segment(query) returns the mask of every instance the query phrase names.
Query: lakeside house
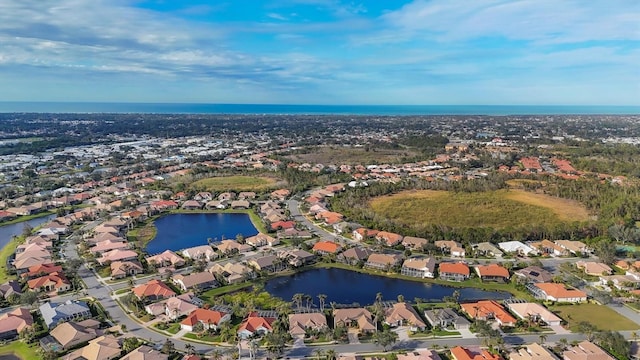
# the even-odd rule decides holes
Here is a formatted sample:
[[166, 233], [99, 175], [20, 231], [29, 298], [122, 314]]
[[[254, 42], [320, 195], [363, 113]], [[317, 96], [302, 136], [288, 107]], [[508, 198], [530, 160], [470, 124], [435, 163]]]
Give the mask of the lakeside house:
[[460, 262], [453, 263], [449, 262], [444, 262], [439, 264], [439, 278], [449, 281], [455, 281], [460, 282], [465, 280], [470, 277], [470, 270], [467, 264]]
[[372, 253], [371, 249], [359, 247], [354, 247], [346, 250], [337, 256], [337, 260], [340, 262], [355, 266], [360, 262], [364, 263]]
[[513, 274], [523, 279], [527, 282], [539, 283], [546, 282], [552, 282], [553, 276], [549, 271], [545, 270], [540, 267], [536, 266], [531, 266], [515, 271]]
[[218, 255], [211, 246], [207, 245], [198, 246], [187, 248], [180, 251], [180, 252], [185, 258], [195, 260], [201, 260], [212, 261], [217, 259]]
[[475, 267], [475, 271], [480, 279], [483, 281], [507, 282], [510, 277], [509, 270], [498, 264], [489, 264], [487, 265], [479, 265]]
[[436, 263], [435, 259], [430, 257], [431, 258], [424, 258], [420, 259], [416, 258], [412, 258], [405, 260], [403, 264], [402, 263], [401, 274], [404, 275], [413, 277], [426, 278], [435, 278], [435, 271]]
[[380, 254], [374, 253], [369, 256], [364, 266], [368, 268], [387, 271], [396, 266], [399, 265], [403, 258], [403, 256], [399, 254]]
[[587, 301], [587, 294], [581, 290], [573, 289], [567, 289], [564, 284], [552, 283], [535, 283], [526, 287], [533, 293], [533, 295], [538, 299], [560, 302], [575, 303]]
[[159, 254], [151, 256], [145, 258], [148, 264], [157, 267], [162, 267], [169, 266], [180, 267], [185, 265], [185, 260], [170, 250], [166, 250]]

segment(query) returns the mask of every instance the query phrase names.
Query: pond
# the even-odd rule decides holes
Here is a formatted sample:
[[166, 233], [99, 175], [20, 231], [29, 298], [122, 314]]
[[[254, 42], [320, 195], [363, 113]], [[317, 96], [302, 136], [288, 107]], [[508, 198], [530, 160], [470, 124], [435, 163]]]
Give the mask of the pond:
[[33, 228], [34, 228], [43, 224], [56, 217], [55, 215], [49, 215], [41, 217], [32, 219], [27, 221], [0, 226], [0, 248], [2, 248], [8, 244], [11, 240], [13, 236], [21, 235], [23, 232], [26, 223]]
[[258, 230], [254, 226], [251, 221], [249, 215], [241, 213], [191, 213], [187, 214], [172, 214], [164, 216], [156, 220], [154, 224], [157, 229], [157, 234], [155, 238], [148, 243], [146, 249], [148, 253], [153, 254], [162, 252], [168, 249], [174, 251], [196, 246], [208, 244], [208, 240], [215, 241], [220, 241], [223, 239], [235, 239], [238, 234], [248, 237], [258, 234]]
[[456, 289], [460, 292], [460, 301], [487, 299], [504, 299], [512, 296], [506, 292], [487, 291], [474, 288], [457, 288], [436, 284], [432, 284], [373, 275], [343, 269], [331, 268], [325, 268], [308, 270], [288, 277], [276, 277], [266, 282], [265, 289], [269, 293], [290, 302], [294, 294], [301, 293], [313, 296], [316, 307], [318, 303], [318, 293], [327, 295], [326, 304], [333, 302], [340, 304], [347, 304], [358, 303], [363, 306], [370, 305], [375, 301], [378, 291], [383, 295], [383, 300], [397, 300], [398, 295], [403, 295], [407, 301], [412, 301], [417, 297], [429, 301], [441, 301], [443, 297], [452, 295]]

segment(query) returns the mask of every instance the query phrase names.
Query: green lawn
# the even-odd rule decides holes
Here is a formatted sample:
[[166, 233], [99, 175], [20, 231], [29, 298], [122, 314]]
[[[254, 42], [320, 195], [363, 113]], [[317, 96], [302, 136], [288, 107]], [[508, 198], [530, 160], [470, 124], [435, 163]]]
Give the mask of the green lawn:
[[457, 228], [490, 227], [496, 229], [538, 226], [552, 227], [566, 222], [583, 221], [589, 221], [589, 214], [585, 207], [574, 201], [518, 190], [506, 190], [466, 193], [462, 192], [458, 193], [445, 191], [423, 190], [421, 191], [407, 191], [392, 195], [375, 198], [370, 201], [370, 206], [376, 213], [385, 218], [391, 219], [400, 224], [411, 226], [425, 226], [425, 224], [444, 225]]
[[262, 176], [225, 176], [208, 178], [197, 181], [191, 184], [191, 188], [198, 190], [205, 191], [216, 192], [235, 191], [239, 192], [244, 191], [262, 191], [277, 188], [278, 186], [278, 179]]
[[173, 323], [168, 326], [168, 328], [164, 329], [161, 328], [162, 324], [160, 323], [156, 324], [155, 323], [154, 327], [159, 330], [164, 331], [169, 333], [174, 334], [178, 333], [180, 330], [180, 323]]
[[183, 336], [183, 338], [195, 340], [205, 342], [209, 342], [218, 343], [222, 342], [220, 336], [218, 335], [213, 336], [205, 335], [200, 337], [199, 338], [197, 334], [193, 333], [188, 333]]
[[16, 250], [17, 246], [24, 242], [24, 236], [19, 236], [12, 240], [5, 246], [0, 250], [0, 283], [3, 283], [15, 277], [8, 275], [6, 266], [7, 260]]
[[206, 302], [213, 303], [213, 298], [216, 296], [220, 296], [225, 294], [230, 293], [243, 289], [251, 287], [253, 284], [250, 282], [245, 282], [243, 283], [228, 285], [208, 290], [202, 293], [199, 297]]
[[640, 329], [639, 325], [619, 314], [605, 305], [601, 305], [589, 303], [584, 304], [568, 305], [553, 305], [548, 308], [568, 323], [568, 327], [573, 331], [577, 331], [577, 324], [584, 321], [590, 323], [600, 330], [620, 331], [629, 330], [635, 330]]
[[24, 360], [41, 359], [41, 357], [37, 350], [40, 348], [36, 345], [30, 346], [26, 344], [21, 341], [14, 341], [11, 343], [0, 347], [0, 355], [14, 354]]

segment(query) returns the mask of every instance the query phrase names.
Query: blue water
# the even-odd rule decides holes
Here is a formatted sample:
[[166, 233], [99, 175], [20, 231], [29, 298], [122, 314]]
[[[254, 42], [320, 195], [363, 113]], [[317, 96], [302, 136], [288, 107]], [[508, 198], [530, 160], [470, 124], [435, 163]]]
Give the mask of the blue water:
[[247, 214], [221, 213], [201, 213], [199, 214], [172, 214], [164, 216], [158, 219], [154, 223], [157, 229], [157, 234], [155, 238], [149, 242], [146, 248], [147, 252], [151, 254], [159, 253], [165, 250], [179, 250], [195, 246], [208, 244], [208, 239], [215, 241], [220, 241], [223, 239], [235, 239], [238, 234], [242, 234], [244, 237], [255, 236], [258, 232]]
[[342, 269], [332, 268], [328, 269], [314, 269], [286, 277], [277, 277], [266, 282], [265, 289], [271, 294], [290, 302], [294, 294], [301, 293], [313, 296], [316, 306], [318, 305], [317, 294], [327, 294], [326, 304], [333, 302], [340, 304], [347, 304], [358, 303], [363, 306], [373, 304], [378, 292], [382, 293], [384, 300], [397, 300], [398, 295], [403, 295], [407, 301], [412, 301], [417, 297], [427, 300], [440, 300], [446, 296], [451, 296], [456, 289], [460, 291], [460, 300], [499, 299], [509, 298], [511, 295], [505, 292], [496, 292], [470, 288], [456, 288], [435, 284], [429, 284], [413, 281], [376, 276]]
[[560, 106], [556, 105], [544, 106], [518, 105], [297, 105], [275, 104], [206, 104], [184, 103], [106, 103], [46, 102], [0, 102], [0, 112], [71, 113], [165, 113], [206, 114], [333, 114], [356, 115], [530, 115], [595, 114], [640, 114], [640, 106]]
[[24, 229], [25, 224], [29, 224], [33, 228], [43, 224], [56, 217], [55, 215], [43, 216], [45, 217], [36, 218], [23, 222], [0, 226], [0, 248], [2, 248], [8, 244], [11, 240], [13, 236], [21, 235]]

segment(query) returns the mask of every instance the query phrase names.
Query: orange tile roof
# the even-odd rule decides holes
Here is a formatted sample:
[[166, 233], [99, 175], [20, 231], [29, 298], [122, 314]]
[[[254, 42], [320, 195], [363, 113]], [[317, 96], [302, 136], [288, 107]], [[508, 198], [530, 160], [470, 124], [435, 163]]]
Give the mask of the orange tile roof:
[[468, 266], [464, 263], [460, 262], [455, 263], [445, 262], [439, 264], [439, 272], [442, 273], [448, 273], [459, 274], [463, 275], [468, 276], [470, 275], [470, 271]]
[[510, 277], [509, 271], [505, 268], [498, 264], [489, 264], [487, 265], [480, 265], [476, 267], [477, 271], [480, 276], [496, 276], [508, 278]]
[[473, 318], [477, 318], [479, 319], [492, 317], [497, 319], [502, 324], [515, 324], [517, 320], [511, 315], [499, 304], [493, 300], [484, 300], [473, 303], [467, 303], [461, 304], [462, 309]]
[[587, 294], [585, 292], [575, 289], [566, 289], [563, 284], [553, 283], [537, 283], [534, 285], [544, 291], [547, 295], [551, 296], [557, 299], [566, 298], [586, 298]]
[[180, 323], [182, 324], [192, 326], [199, 322], [206, 324], [212, 324], [217, 326], [221, 320], [226, 314], [219, 311], [204, 309], [199, 308], [193, 311]]
[[457, 346], [451, 349], [451, 353], [452, 357], [456, 360], [502, 360], [502, 356], [492, 354], [485, 350], [478, 353], [474, 353], [469, 350], [461, 346]]
[[252, 333], [263, 327], [271, 331], [272, 327], [271, 324], [276, 320], [273, 318], [269, 318], [254, 316], [250, 316], [243, 321], [239, 327], [238, 332], [246, 330]]
[[340, 251], [341, 247], [340, 245], [330, 241], [321, 241], [314, 244], [313, 251], [320, 251], [328, 253], [334, 253], [334, 254]]
[[159, 297], [163, 297], [165, 298], [175, 296], [176, 294], [174, 291], [161, 281], [154, 279], [144, 284], [136, 286], [132, 291], [139, 298], [152, 296]]

